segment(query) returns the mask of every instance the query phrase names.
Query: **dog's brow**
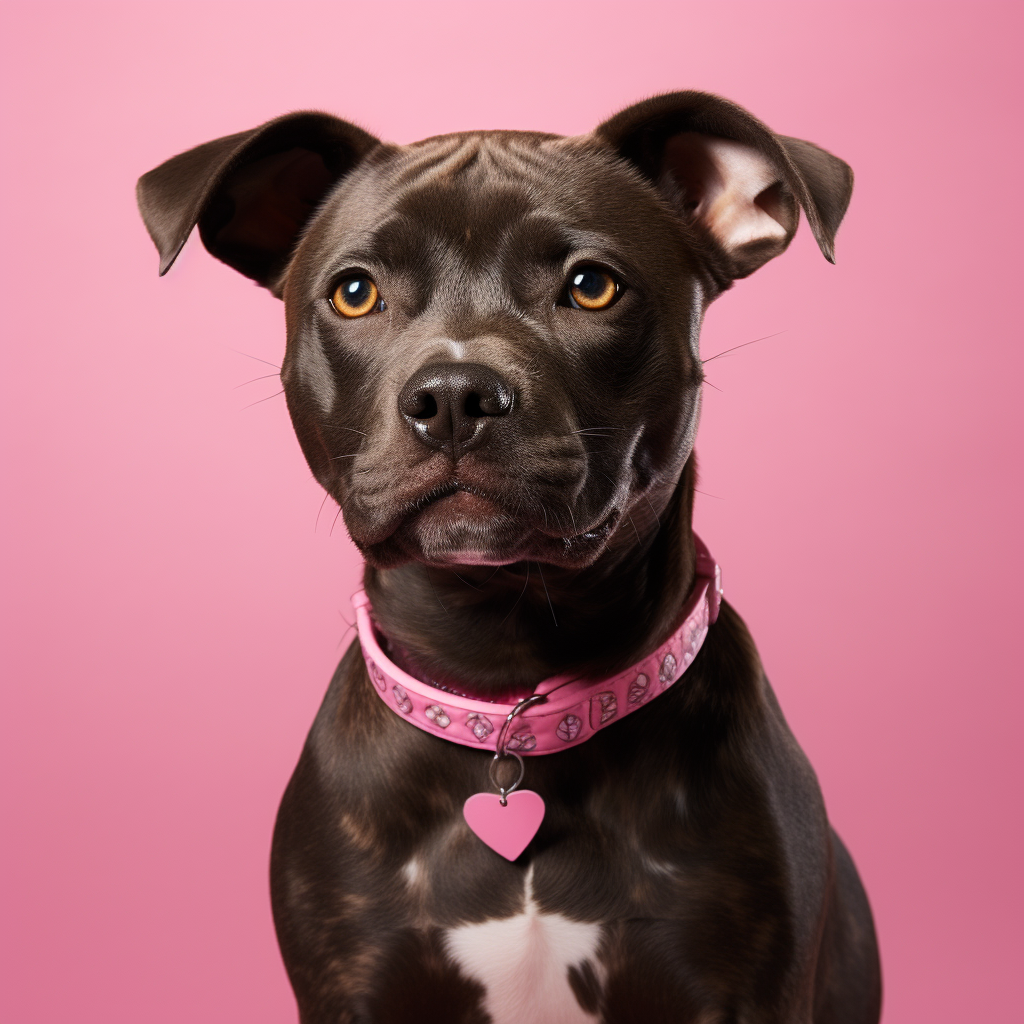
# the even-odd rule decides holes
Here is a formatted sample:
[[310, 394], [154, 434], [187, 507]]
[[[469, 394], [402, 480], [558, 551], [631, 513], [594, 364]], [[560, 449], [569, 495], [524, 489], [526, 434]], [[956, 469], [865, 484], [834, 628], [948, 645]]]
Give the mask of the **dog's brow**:
[[342, 272], [351, 269], [363, 269], [370, 270], [381, 262], [380, 248], [377, 243], [377, 231], [361, 231], [350, 239], [346, 239], [343, 247], [325, 254], [317, 273], [316, 287], [322, 289]]
[[622, 255], [620, 246], [612, 236], [596, 231], [576, 227], [568, 224], [554, 212], [542, 208], [530, 212], [515, 226], [514, 231], [528, 237], [534, 258], [544, 262], [561, 263], [588, 259], [609, 264], [610, 269], [625, 273], [634, 272], [633, 262]]

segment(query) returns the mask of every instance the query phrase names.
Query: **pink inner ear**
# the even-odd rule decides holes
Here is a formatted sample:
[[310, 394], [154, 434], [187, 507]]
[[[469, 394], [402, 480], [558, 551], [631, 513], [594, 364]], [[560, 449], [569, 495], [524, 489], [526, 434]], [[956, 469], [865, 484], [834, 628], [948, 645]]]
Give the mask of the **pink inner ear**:
[[779, 176], [769, 161], [754, 147], [728, 139], [686, 131], [671, 138], [666, 145], [664, 156], [665, 167], [683, 189], [686, 208], [706, 226], [727, 251], [732, 252], [751, 243], [775, 240], [783, 244], [795, 226], [795, 211], [784, 201]]

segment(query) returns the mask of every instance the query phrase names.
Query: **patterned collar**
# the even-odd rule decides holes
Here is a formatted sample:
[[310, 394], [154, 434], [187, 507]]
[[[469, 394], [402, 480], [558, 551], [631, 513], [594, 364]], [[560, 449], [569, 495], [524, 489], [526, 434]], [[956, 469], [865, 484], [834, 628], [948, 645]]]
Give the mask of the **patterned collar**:
[[585, 680], [566, 675], [545, 678], [534, 690], [534, 700], [520, 713], [521, 704], [493, 702], [459, 696], [418, 680], [393, 663], [383, 652], [371, 620], [369, 599], [363, 591], [353, 597], [359, 639], [369, 674], [376, 692], [389, 708], [422, 730], [455, 743], [494, 751], [504, 723], [511, 720], [513, 731], [505, 737], [504, 749], [524, 755], [548, 754], [582, 743], [597, 731], [649, 702], [676, 682], [691, 664], [718, 612], [722, 595], [721, 570], [700, 538], [694, 535], [696, 550], [696, 580], [684, 610], [682, 623], [655, 651], [630, 668], [606, 680]]

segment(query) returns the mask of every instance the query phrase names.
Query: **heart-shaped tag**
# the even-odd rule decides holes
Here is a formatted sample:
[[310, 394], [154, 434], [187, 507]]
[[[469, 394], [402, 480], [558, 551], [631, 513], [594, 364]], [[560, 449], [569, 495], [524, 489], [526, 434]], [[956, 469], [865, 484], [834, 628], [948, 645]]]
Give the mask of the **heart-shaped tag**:
[[538, 831], [545, 813], [544, 801], [537, 793], [529, 790], [516, 790], [508, 795], [506, 804], [502, 807], [500, 795], [489, 793], [478, 793], [468, 798], [464, 805], [464, 816], [471, 830], [487, 845], [509, 861], [514, 861], [523, 851]]

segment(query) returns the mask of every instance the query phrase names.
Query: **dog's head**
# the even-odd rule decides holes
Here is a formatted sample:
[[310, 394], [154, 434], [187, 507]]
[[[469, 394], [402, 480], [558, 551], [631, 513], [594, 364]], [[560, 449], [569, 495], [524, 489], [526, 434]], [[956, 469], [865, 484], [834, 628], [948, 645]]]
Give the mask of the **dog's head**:
[[636, 502], [664, 506], [692, 449], [700, 402], [699, 328], [706, 305], [721, 291], [788, 247], [802, 209], [827, 259], [851, 193], [852, 175], [846, 164], [810, 143], [775, 135], [747, 112], [715, 96], [686, 92], [657, 97], [627, 109], [585, 136], [569, 138], [526, 132], [474, 132], [433, 138], [408, 146], [387, 145], [347, 122], [319, 113], [292, 114], [177, 156], [140, 179], [139, 204], [166, 273], [196, 223], [210, 253], [265, 286], [286, 302], [288, 339], [282, 377], [295, 430], [314, 475], [342, 507], [348, 531], [369, 560], [381, 568], [413, 559], [432, 564], [506, 564], [526, 559], [579, 568], [599, 558]]

